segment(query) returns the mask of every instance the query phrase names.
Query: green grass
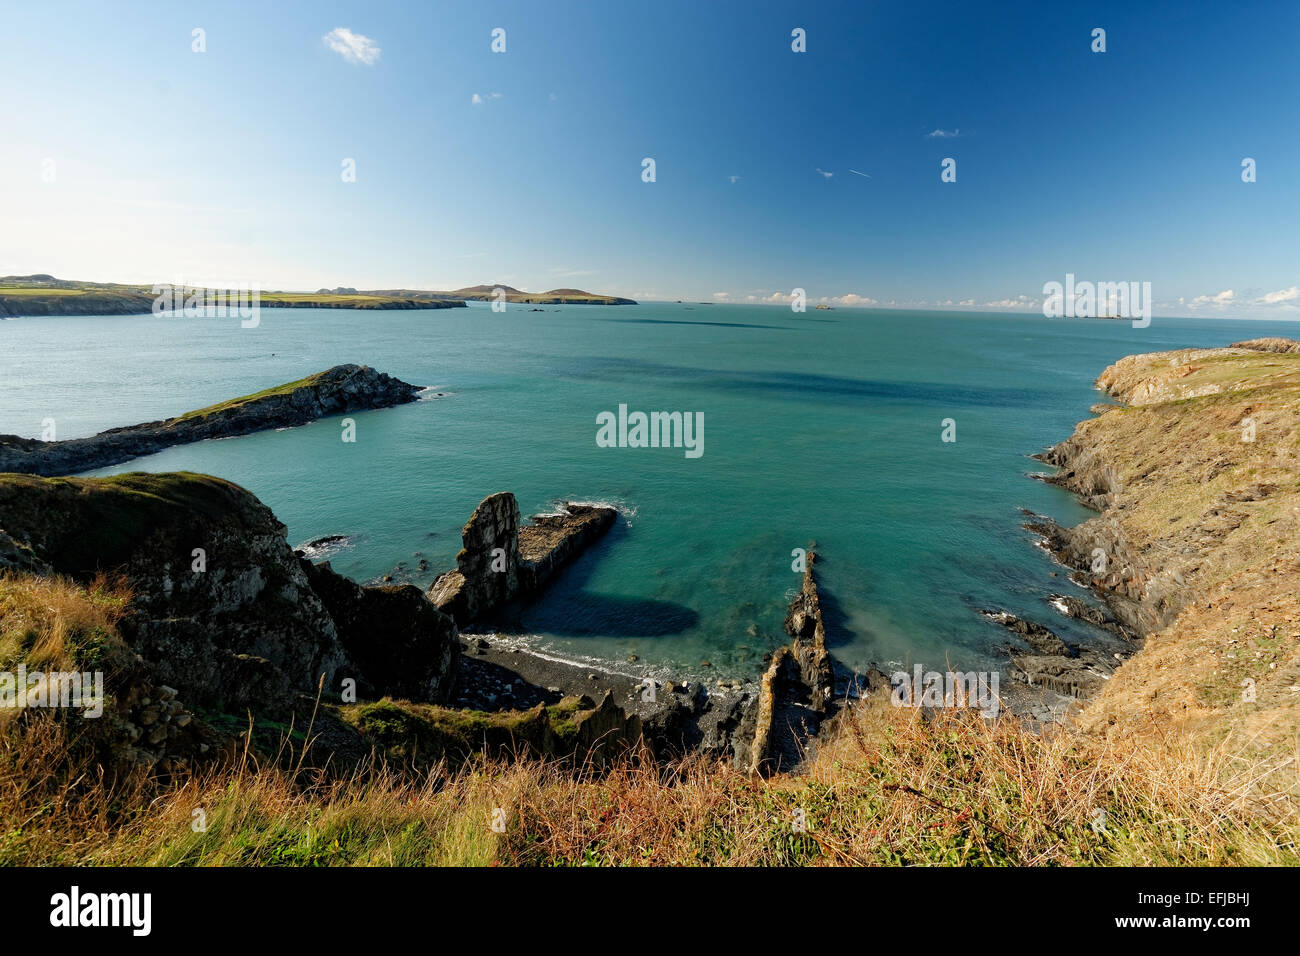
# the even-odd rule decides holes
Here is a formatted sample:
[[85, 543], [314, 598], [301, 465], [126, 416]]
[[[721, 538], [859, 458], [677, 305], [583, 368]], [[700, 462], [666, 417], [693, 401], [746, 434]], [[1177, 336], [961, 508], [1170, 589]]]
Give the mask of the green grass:
[[207, 417], [212, 414], [236, 408], [251, 402], [270, 397], [290, 394], [302, 388], [314, 386], [322, 381], [326, 373], [322, 371], [298, 380], [271, 387], [258, 392], [238, 397], [196, 410], [191, 411], [179, 416], [179, 420]]

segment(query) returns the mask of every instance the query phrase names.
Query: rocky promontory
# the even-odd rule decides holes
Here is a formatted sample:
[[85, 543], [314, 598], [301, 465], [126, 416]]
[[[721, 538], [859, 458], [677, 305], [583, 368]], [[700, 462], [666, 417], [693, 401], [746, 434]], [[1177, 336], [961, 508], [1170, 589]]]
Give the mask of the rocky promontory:
[[1122, 404], [1078, 425], [1072, 436], [1037, 457], [1058, 471], [1045, 479], [1076, 493], [1098, 515], [1070, 529], [1040, 518], [1027, 525], [1079, 583], [1099, 596], [1117, 621], [1111, 629], [1121, 637], [1142, 639], [1142, 648], [1113, 673], [1082, 716], [1087, 727], [1134, 727], [1132, 718], [1143, 714], [1153, 727], [1175, 720], [1194, 726], [1237, 726], [1266, 737], [1298, 728], [1295, 686], [1300, 685], [1300, 560], [1294, 551], [1300, 528], [1300, 342], [1266, 338], [1222, 348], [1192, 349], [1128, 356], [1102, 371], [1096, 385]]
[[429, 597], [438, 608], [453, 617], [462, 627], [488, 616], [510, 602], [536, 595], [556, 573], [614, 525], [618, 511], [610, 507], [566, 503], [561, 514], [536, 516], [531, 525], [520, 526], [520, 512], [514, 495], [506, 491], [484, 498], [461, 531], [463, 546], [457, 557], [457, 568], [439, 577], [429, 589]]
[[415, 401], [421, 389], [367, 366], [350, 364], [336, 366], [315, 375], [161, 421], [107, 430], [91, 437], [49, 442], [0, 434], [0, 471], [48, 476], [73, 474], [114, 465], [177, 445], [305, 424], [326, 416], [388, 407]]

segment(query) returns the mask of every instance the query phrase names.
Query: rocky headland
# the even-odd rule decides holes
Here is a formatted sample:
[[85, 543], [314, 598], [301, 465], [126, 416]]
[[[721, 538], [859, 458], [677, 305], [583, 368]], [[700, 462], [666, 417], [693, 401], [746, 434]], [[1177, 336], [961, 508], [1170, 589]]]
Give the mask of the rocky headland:
[[[1063, 691], [1094, 699], [1079, 716], [1085, 728], [1130, 731], [1182, 724], [1195, 729], [1236, 727], [1262, 740], [1279, 739], [1296, 731], [1300, 681], [1300, 560], [1295, 547], [1300, 528], [1300, 416], [1300, 342], [1265, 338], [1212, 349], [1192, 349], [1128, 356], [1102, 371], [1096, 386], [1121, 404], [1098, 406], [1097, 417], [1081, 423], [1070, 437], [1037, 457], [1058, 470], [1044, 479], [1073, 492], [1099, 515], [1071, 529], [1039, 517], [1027, 524], [1077, 582], [1102, 599], [1108, 612], [1095, 622], [1141, 647], [1120, 668], [1091, 663], [1102, 683], [1084, 679], [1077, 665], [1066, 675], [1047, 673], [1044, 680], [1064, 679]], [[1052, 644], [1039, 668], [1074, 659]]]
[[327, 416], [388, 407], [415, 401], [421, 389], [367, 366], [340, 365], [308, 377], [161, 421], [111, 429], [90, 437], [49, 442], [0, 434], [0, 471], [48, 476], [69, 475], [114, 465], [179, 445], [210, 439], [232, 437], [270, 429], [302, 425]]

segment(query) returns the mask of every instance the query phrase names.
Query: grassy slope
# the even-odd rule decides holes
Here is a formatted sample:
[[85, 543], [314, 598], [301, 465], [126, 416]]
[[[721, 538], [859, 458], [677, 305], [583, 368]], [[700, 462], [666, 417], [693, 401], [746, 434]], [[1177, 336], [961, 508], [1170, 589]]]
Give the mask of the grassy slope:
[[[1207, 747], [1185, 737], [1141, 744], [1066, 731], [1045, 735], [1029, 734], [1013, 720], [990, 721], [957, 711], [924, 722], [917, 713], [878, 702], [850, 710], [801, 776], [765, 780], [698, 757], [662, 770], [630, 756], [610, 768], [579, 768], [527, 759], [505, 763], [471, 758], [455, 771], [374, 769], [341, 782], [283, 768], [298, 765], [291, 752], [269, 767], [247, 761], [162, 785], [142, 778], [102, 781], [77, 750], [58, 714], [40, 711], [0, 732], [0, 864], [297, 865], [565, 865], [644, 864], [709, 865], [1299, 864], [1296, 821], [1290, 803], [1278, 800], [1278, 779], [1263, 779], [1224, 744]], [[0, 653], [9, 667], [25, 652], [30, 660], [83, 662], [65, 648], [85, 646], [87, 633], [112, 647], [121, 597], [57, 581], [0, 575]], [[489, 725], [506, 732], [526, 715], [484, 715], [381, 702], [352, 708], [347, 718], [404, 740], [411, 715], [443, 732], [476, 734]], [[569, 716], [559, 708], [547, 717], [564, 733]], [[283, 735], [290, 749], [307, 737], [302, 727]], [[192, 829], [195, 808], [205, 811], [207, 830]], [[807, 831], [795, 830], [796, 810], [805, 815]], [[492, 828], [497, 810], [504, 814], [504, 832]]]
[[264, 398], [291, 393], [299, 389], [312, 386], [320, 382], [327, 372], [321, 372], [290, 382], [214, 404], [203, 408], [191, 411], [179, 416], [180, 420], [205, 417], [214, 413], [231, 409]]
[[[1300, 725], [1300, 565], [1294, 545], [1300, 537], [1300, 355], [1232, 349], [1183, 351], [1128, 357], [1106, 371], [1098, 382], [1122, 400], [1135, 403], [1081, 424], [1075, 433], [1117, 470], [1121, 490], [1110, 513], [1155, 574], [1177, 582], [1187, 605], [1168, 627], [1148, 639], [1142, 651], [1123, 666], [1083, 717], [1086, 728], [1114, 733], [1178, 734], [1249, 740], [1260, 751], [1292, 756]], [[1247, 419], [1255, 422], [1254, 442], [1243, 441]], [[1256, 700], [1247, 700], [1245, 680], [1255, 681]]]

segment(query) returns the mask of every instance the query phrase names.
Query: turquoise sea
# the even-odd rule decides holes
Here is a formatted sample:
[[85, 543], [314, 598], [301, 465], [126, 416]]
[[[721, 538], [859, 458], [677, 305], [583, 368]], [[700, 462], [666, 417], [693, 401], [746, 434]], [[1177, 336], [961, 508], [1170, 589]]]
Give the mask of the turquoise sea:
[[[788, 308], [650, 303], [625, 307], [511, 307], [502, 314], [475, 302], [466, 309], [424, 311], [263, 310], [259, 328], [243, 329], [237, 320], [159, 316], [28, 318], [0, 322], [0, 432], [39, 438], [44, 418], [56, 420], [59, 439], [166, 417], [348, 362], [365, 364], [446, 393], [445, 397], [356, 416], [357, 442], [343, 443], [338, 418], [295, 429], [176, 448], [111, 470], [194, 470], [229, 478], [256, 493], [285, 522], [292, 545], [328, 534], [348, 534], [351, 543], [331, 558], [334, 568], [367, 582], [426, 557], [430, 570], [409, 577], [423, 586], [455, 562], [460, 528], [481, 498], [512, 490], [527, 515], [567, 500], [614, 502], [626, 520], [572, 568], [520, 620], [532, 643], [564, 656], [623, 663], [635, 653], [638, 670], [693, 674], [756, 676], [762, 653], [781, 645], [784, 605], [800, 577], [791, 570], [791, 549], [818, 543], [822, 584], [835, 601], [834, 653], [845, 665], [989, 666], [1006, 634], [974, 613], [980, 607], [1006, 608], [1084, 640], [1105, 640], [1061, 618], [1041, 600], [1050, 591], [1075, 590], [1022, 528], [1022, 506], [1072, 524], [1089, 514], [1067, 494], [1024, 475], [1043, 469], [1026, 456], [1065, 437], [1100, 397], [1091, 384], [1105, 365], [1126, 354], [1294, 332], [1294, 323], [1160, 319], [1143, 330], [1121, 321], [1051, 320], [1038, 316], [837, 309], [794, 314]], [[622, 404], [632, 410], [704, 413], [704, 455], [688, 459], [680, 448], [598, 448], [596, 417]], [[957, 442], [941, 442], [942, 421], [955, 420]]]

